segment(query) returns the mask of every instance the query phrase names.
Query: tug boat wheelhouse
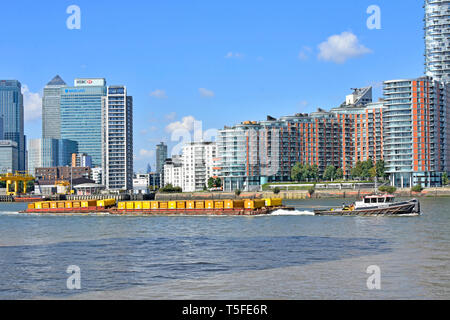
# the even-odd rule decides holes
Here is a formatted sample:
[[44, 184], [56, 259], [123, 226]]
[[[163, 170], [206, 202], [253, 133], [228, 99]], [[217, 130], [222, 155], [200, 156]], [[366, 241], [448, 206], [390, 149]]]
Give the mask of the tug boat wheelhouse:
[[378, 215], [396, 215], [415, 214], [420, 215], [420, 202], [416, 199], [399, 202], [395, 202], [395, 195], [384, 194], [386, 195], [374, 195], [364, 196], [361, 201], [358, 201], [348, 206], [345, 205], [341, 208], [334, 208], [326, 210], [316, 210], [314, 211], [316, 215], [347, 215], [352, 216], [361, 215], [365, 216]]

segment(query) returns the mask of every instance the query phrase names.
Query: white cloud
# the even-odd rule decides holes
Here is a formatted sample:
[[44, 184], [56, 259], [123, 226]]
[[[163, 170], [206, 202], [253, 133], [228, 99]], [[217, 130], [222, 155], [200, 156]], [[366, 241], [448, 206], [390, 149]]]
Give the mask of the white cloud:
[[299, 106], [304, 107], [308, 105], [309, 104], [308, 101], [304, 100], [299, 102]]
[[206, 88], [199, 88], [199, 92], [202, 97], [210, 98], [215, 96], [215, 93], [213, 91], [205, 89]]
[[224, 57], [228, 59], [234, 58], [239, 59], [240, 59], [244, 58], [244, 54], [239, 53], [235, 52], [235, 53], [232, 52], [228, 52], [226, 56]]
[[141, 149], [140, 148], [139, 155], [138, 159], [145, 159], [154, 157], [155, 153], [155, 150], [151, 150]]
[[344, 32], [339, 35], [334, 35], [329, 37], [328, 40], [318, 45], [320, 51], [318, 57], [320, 60], [329, 61], [341, 64], [346, 62], [348, 59], [361, 56], [373, 52], [367, 48], [363, 45], [359, 43], [357, 36], [350, 32]]
[[28, 86], [24, 84], [22, 87], [22, 92], [24, 100], [24, 116], [25, 122], [33, 121], [41, 118], [42, 114], [42, 96], [38, 93], [34, 93], [29, 90]]
[[185, 116], [187, 117], [183, 117], [181, 121], [172, 122], [166, 127], [166, 131], [170, 133], [171, 133], [178, 130], [185, 130], [189, 131], [189, 132], [194, 130], [194, 124], [196, 120], [193, 116]]
[[172, 112], [168, 114], [164, 117], [169, 121], [172, 121], [176, 119], [177, 115], [177, 113], [176, 112]]
[[160, 99], [166, 99], [167, 97], [165, 90], [162, 90], [158, 89], [150, 93], [150, 96]]
[[309, 59], [309, 56], [312, 51], [312, 49], [311, 48], [307, 46], [303, 46], [300, 52], [299, 53], [298, 58], [303, 61], [305, 61]]

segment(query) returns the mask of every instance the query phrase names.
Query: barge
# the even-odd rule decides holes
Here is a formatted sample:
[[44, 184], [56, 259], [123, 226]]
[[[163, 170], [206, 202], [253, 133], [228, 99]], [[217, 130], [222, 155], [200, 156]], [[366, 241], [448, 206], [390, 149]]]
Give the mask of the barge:
[[389, 216], [412, 215], [421, 215], [420, 203], [417, 199], [413, 199], [399, 202], [395, 202], [395, 196], [386, 194], [387, 195], [375, 195], [363, 196], [362, 201], [358, 201], [348, 206], [345, 205], [341, 208], [334, 208], [323, 210], [314, 210], [315, 215], [336, 216]]
[[29, 203], [27, 209], [21, 213], [48, 214], [100, 214], [123, 215], [146, 215], [161, 216], [184, 215], [206, 215], [210, 216], [243, 215], [249, 216], [262, 215], [267, 215], [279, 209], [288, 210], [295, 210], [292, 208], [283, 206], [282, 199], [224, 200], [161, 201], [138, 201], [118, 202], [117, 204], [115, 199], [109, 199], [105, 200], [65, 201], [49, 201]]

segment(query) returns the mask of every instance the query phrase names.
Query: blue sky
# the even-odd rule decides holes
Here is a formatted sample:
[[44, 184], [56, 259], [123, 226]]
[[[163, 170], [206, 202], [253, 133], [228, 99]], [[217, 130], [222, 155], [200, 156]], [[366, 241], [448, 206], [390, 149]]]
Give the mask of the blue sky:
[[[19, 79], [26, 88], [26, 133], [30, 139], [41, 136], [40, 103], [43, 88], [57, 73], [70, 85], [76, 77], [104, 77], [110, 85], [123, 83], [134, 98], [135, 171], [144, 170], [148, 162], [154, 167], [154, 148], [159, 141], [166, 141], [172, 146], [177, 143], [171, 141], [171, 130], [178, 128], [191, 129], [193, 118], [202, 122], [203, 130], [218, 128], [247, 120], [259, 120], [271, 115], [276, 117], [323, 108], [328, 109], [339, 105], [350, 92], [350, 88], [374, 85], [377, 98], [381, 93], [380, 83], [384, 80], [422, 76], [424, 70], [423, 17], [423, 0], [392, 0], [252, 1], [218, 0], [162, 1], [45, 0], [25, 2], [3, 1], [0, 12], [0, 79]], [[66, 27], [67, 7], [74, 4], [81, 8], [81, 30], [70, 30]], [[378, 5], [381, 10], [381, 29], [370, 30], [366, 23], [370, 15], [366, 12], [369, 5]]]

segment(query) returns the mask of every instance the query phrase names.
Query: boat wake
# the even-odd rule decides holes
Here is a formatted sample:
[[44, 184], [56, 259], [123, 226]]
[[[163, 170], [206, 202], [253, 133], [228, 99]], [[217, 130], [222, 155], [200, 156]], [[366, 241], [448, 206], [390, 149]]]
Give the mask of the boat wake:
[[310, 211], [297, 211], [299, 210], [292, 211], [280, 209], [276, 211], [271, 214], [273, 216], [314, 216], [315, 214], [314, 212]]

